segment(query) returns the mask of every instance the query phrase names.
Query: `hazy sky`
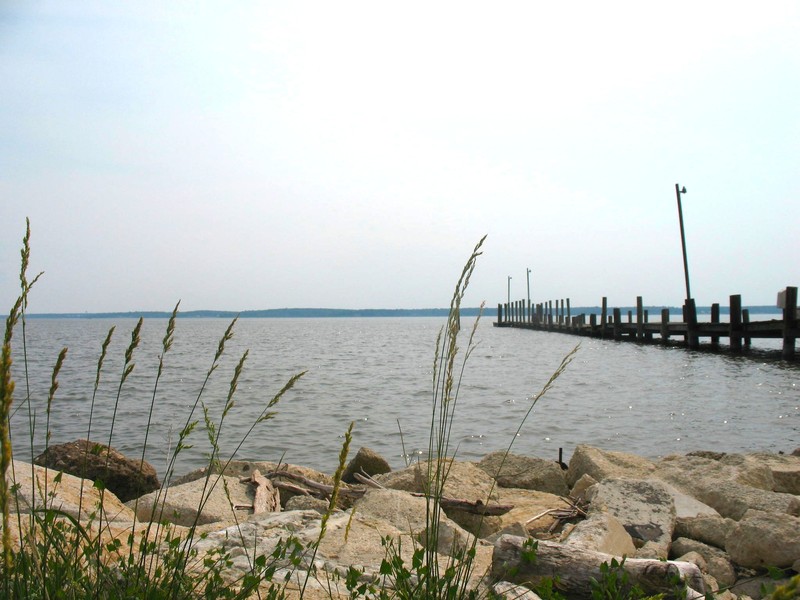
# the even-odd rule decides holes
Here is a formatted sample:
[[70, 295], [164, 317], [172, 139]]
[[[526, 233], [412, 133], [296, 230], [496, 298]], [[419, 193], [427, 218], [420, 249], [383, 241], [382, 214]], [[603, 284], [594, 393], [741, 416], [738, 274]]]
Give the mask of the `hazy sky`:
[[681, 304], [685, 291], [674, 184], [688, 188], [683, 201], [692, 291], [700, 305], [741, 293], [745, 304], [774, 304], [777, 291], [800, 280], [800, 2], [369, 2], [2, 2], [0, 10], [0, 312], [6, 312], [18, 294], [19, 249], [27, 215], [32, 224], [32, 271], [46, 271], [30, 299], [29, 312], [170, 310], [180, 298], [184, 309], [244, 310], [286, 307], [413, 308], [446, 306], [463, 263], [482, 234], [489, 234], [465, 305], [505, 302], [509, 274], [513, 299], [526, 297], [526, 268], [530, 268], [533, 301], [570, 297], [573, 305], [634, 304], [637, 294], [648, 304]]

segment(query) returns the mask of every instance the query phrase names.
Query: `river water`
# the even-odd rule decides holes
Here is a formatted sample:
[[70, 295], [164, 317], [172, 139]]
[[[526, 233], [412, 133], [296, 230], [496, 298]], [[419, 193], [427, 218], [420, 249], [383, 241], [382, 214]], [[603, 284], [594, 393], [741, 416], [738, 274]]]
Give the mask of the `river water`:
[[[178, 318], [173, 347], [164, 356], [164, 371], [153, 392], [167, 319], [144, 320], [141, 343], [133, 354], [134, 369], [119, 392], [120, 375], [135, 319], [28, 319], [24, 329], [16, 327], [14, 341], [16, 391], [12, 431], [16, 457], [30, 460], [31, 421], [27, 401], [35, 415], [33, 453], [43, 450], [47, 431], [47, 400], [53, 366], [62, 347], [69, 348], [49, 415], [50, 444], [86, 437], [91, 419], [91, 439], [112, 445], [128, 456], [140, 457], [146, 442], [146, 458], [162, 473], [199, 393], [213, 421], [219, 422], [237, 362], [249, 350], [231, 408], [220, 428], [222, 458], [290, 461], [332, 473], [349, 423], [355, 422], [351, 452], [364, 445], [381, 453], [395, 469], [426, 450], [430, 427], [435, 340], [444, 318], [335, 318], [327, 319], [242, 319], [235, 324], [234, 334], [202, 395], [200, 391], [229, 320]], [[701, 449], [732, 452], [763, 450], [790, 452], [800, 446], [800, 363], [779, 360], [780, 341], [766, 341], [745, 356], [576, 337], [569, 335], [494, 327], [486, 315], [476, 326], [476, 346], [467, 363], [460, 388], [451, 441], [459, 457], [471, 460], [512, 445], [512, 452], [555, 459], [561, 447], [566, 461], [579, 442], [652, 457]], [[190, 419], [201, 421], [178, 460], [177, 475], [206, 463], [209, 448], [201, 408]], [[240, 443], [269, 402], [291, 376], [303, 370], [305, 374], [274, 408], [276, 416], [260, 424]], [[535, 396], [571, 349], [580, 344], [575, 359], [523, 422]], [[97, 394], [91, 403], [101, 345], [112, 325], [116, 327], [101, 374]], [[465, 350], [474, 318], [465, 319], [460, 347]]]

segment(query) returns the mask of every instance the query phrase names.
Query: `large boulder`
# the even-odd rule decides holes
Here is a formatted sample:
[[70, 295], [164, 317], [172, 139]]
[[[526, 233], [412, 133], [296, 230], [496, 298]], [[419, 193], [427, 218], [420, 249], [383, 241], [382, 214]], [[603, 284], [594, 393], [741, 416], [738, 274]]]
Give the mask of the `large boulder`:
[[677, 560], [683, 560], [683, 556], [690, 553], [695, 553], [701, 556], [705, 565], [700, 569], [714, 577], [719, 585], [726, 588], [732, 586], [735, 582], [737, 577], [736, 572], [727, 554], [719, 549], [695, 540], [680, 537], [673, 540], [669, 556]]
[[499, 537], [500, 532], [510, 533], [515, 532], [519, 535], [530, 535], [535, 537], [549, 532], [557, 522], [551, 511], [569, 508], [562, 498], [551, 493], [526, 489], [508, 488], [500, 488], [498, 500], [500, 504], [512, 506], [511, 510], [504, 514], [490, 519], [484, 519], [482, 530], [476, 533], [481, 537], [488, 537], [492, 539]]
[[682, 491], [715, 509], [721, 516], [739, 520], [750, 508], [769, 512], [796, 515], [800, 514], [800, 499], [792, 494], [770, 491], [774, 484], [771, 472], [764, 466], [743, 458], [739, 455], [725, 455], [720, 459], [695, 454], [683, 456], [673, 455], [665, 457], [657, 463], [657, 477], [673, 485]]
[[791, 567], [800, 557], [800, 518], [784, 514], [773, 514], [755, 510], [748, 510], [727, 538], [726, 550], [733, 561], [741, 566], [756, 568], [769, 566], [781, 568]]
[[[499, 493], [495, 481], [488, 474], [473, 463], [452, 460], [442, 461], [441, 471], [445, 480], [442, 493], [444, 497], [472, 502], [479, 501], [483, 503], [497, 502]], [[376, 476], [375, 480], [384, 487], [422, 494], [428, 493], [428, 462], [422, 462], [404, 469]], [[487, 517], [456, 508], [445, 507], [446, 515], [468, 531], [479, 536], [485, 534], [487, 530], [498, 530], [497, 517]], [[435, 474], [435, 465], [431, 464], [431, 469]]]
[[624, 556], [633, 557], [637, 551], [631, 536], [617, 518], [607, 513], [595, 513], [577, 524], [570, 532], [565, 541], [570, 545], [577, 545], [590, 550], [620, 557]]
[[590, 503], [589, 514], [600, 512], [611, 514], [619, 521], [630, 535], [637, 548], [636, 556], [642, 558], [656, 558], [665, 559], [668, 554], [675, 523], [675, 511], [673, 498], [665, 484], [661, 481], [619, 478], [610, 478], [602, 481], [590, 489], [587, 498]]
[[61, 511], [81, 521], [88, 521], [91, 515], [101, 515], [105, 521], [132, 522], [134, 515], [130, 508], [126, 506], [111, 492], [107, 490], [102, 493], [103, 512], [97, 510], [101, 500], [101, 491], [94, 487], [90, 481], [39, 466], [14, 460], [8, 472], [8, 477], [13, 486], [11, 494], [11, 510], [21, 514], [27, 514], [36, 509], [51, 508]]
[[570, 461], [567, 476], [567, 483], [571, 487], [584, 475], [590, 475], [596, 482], [611, 477], [623, 477], [641, 479], [645, 479], [652, 476], [655, 469], [654, 463], [647, 459], [631, 454], [603, 450], [586, 445], [581, 444], [576, 447]]
[[[414, 496], [405, 492], [389, 489], [370, 489], [355, 504], [356, 514], [363, 518], [368, 517], [382, 520], [407, 533], [419, 541], [423, 541], [428, 530], [426, 502], [424, 498]], [[466, 551], [472, 542], [471, 536], [443, 513], [439, 518], [436, 534], [438, 553], [450, 555]]]
[[33, 460], [35, 464], [67, 473], [77, 477], [102, 482], [106, 489], [114, 493], [121, 501], [125, 502], [160, 488], [156, 470], [146, 461], [139, 459], [129, 459], [112, 447], [82, 439], [71, 442], [52, 446]]
[[135, 510], [139, 521], [164, 521], [183, 526], [201, 525], [220, 522], [225, 523], [246, 519], [253, 511], [236, 507], [252, 507], [255, 496], [252, 486], [236, 477], [231, 477], [224, 475], [214, 475], [209, 478], [206, 485], [206, 479], [200, 479], [154, 492], [128, 502], [127, 506]]
[[800, 495], [800, 456], [770, 453], [762, 452], [749, 455], [754, 461], [758, 461], [771, 472], [773, 484], [772, 491], [787, 493], [796, 495]]
[[369, 448], [362, 447], [346, 466], [342, 476], [342, 481], [349, 483], [357, 483], [355, 476], [356, 473], [363, 473], [371, 477], [377, 475], [391, 472], [392, 470], [387, 461], [377, 453]]
[[720, 549], [724, 549], [728, 538], [737, 524], [733, 519], [718, 516], [708, 515], [706, 516], [699, 516], [692, 518], [677, 518], [673, 536], [692, 539], [713, 546]]
[[565, 473], [555, 461], [500, 452], [495, 452], [487, 455], [476, 464], [483, 470], [497, 481], [498, 485], [508, 488], [526, 489], [540, 491], [566, 497], [568, 490]]

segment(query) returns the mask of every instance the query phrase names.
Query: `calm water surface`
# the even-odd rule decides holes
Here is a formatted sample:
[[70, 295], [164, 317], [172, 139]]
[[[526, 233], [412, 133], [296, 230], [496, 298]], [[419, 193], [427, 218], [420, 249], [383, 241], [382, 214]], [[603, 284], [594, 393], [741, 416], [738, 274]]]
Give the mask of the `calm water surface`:
[[[735, 452], [755, 450], [791, 451], [800, 445], [800, 365], [777, 360], [775, 352], [752, 352], [746, 357], [574, 337], [562, 334], [494, 328], [486, 316], [478, 325], [477, 344], [464, 373], [452, 439], [461, 458], [472, 459], [513, 444], [513, 452], [555, 459], [563, 447], [566, 460], [580, 442], [652, 457], [700, 449]], [[431, 407], [434, 346], [443, 318], [344, 318], [336, 319], [241, 319], [217, 369], [200, 397], [218, 422], [237, 361], [249, 350], [232, 408], [221, 428], [223, 451], [242, 459], [283, 460], [333, 472], [347, 425], [355, 421], [353, 451], [362, 445], [375, 449], [397, 468], [427, 447]], [[100, 346], [111, 326], [116, 326], [94, 401], [91, 438], [114, 446], [131, 457], [141, 456], [151, 403], [155, 395], [145, 457], [161, 472], [201, 388], [228, 320], [178, 319], [173, 348], [165, 355], [165, 370], [153, 394], [167, 319], [145, 320], [141, 344], [134, 354], [135, 369], [122, 388], [111, 428], [124, 356], [135, 320], [33, 319], [26, 322], [27, 387], [20, 327], [15, 331], [16, 412], [11, 422], [15, 452], [23, 460], [31, 457], [26, 387], [35, 413], [34, 453], [44, 448], [51, 371], [61, 347], [69, 347], [50, 415], [51, 445], [87, 436]], [[209, 450], [205, 429], [198, 425], [178, 466], [178, 474], [204, 464]], [[580, 349], [570, 366], [516, 434], [533, 398], [569, 351], [580, 342]], [[275, 408], [276, 418], [259, 425], [239, 448], [240, 441], [274, 395], [292, 375], [308, 371]], [[780, 341], [766, 341], [765, 350], [779, 348]], [[202, 421], [201, 409], [191, 418]], [[464, 319], [465, 330], [474, 321]]]

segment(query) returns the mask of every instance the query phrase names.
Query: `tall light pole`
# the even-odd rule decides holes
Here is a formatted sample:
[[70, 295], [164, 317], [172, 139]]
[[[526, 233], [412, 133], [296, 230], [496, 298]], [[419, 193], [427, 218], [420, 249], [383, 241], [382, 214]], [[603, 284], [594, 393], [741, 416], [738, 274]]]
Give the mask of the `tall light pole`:
[[681, 194], [685, 195], [687, 192], [685, 186], [681, 188], [676, 182], [675, 186], [679, 218], [681, 237], [686, 289], [686, 298], [687, 300], [691, 299], [689, 276], [684, 227], [681, 200]]
[[508, 294], [507, 298], [508, 308], [510, 312], [511, 303], [510, 300], [510, 286], [512, 277], [509, 274], [508, 279]]
[[530, 277], [531, 269], [527, 267], [527, 294], [528, 306], [530, 306], [531, 299], [530, 294]]

